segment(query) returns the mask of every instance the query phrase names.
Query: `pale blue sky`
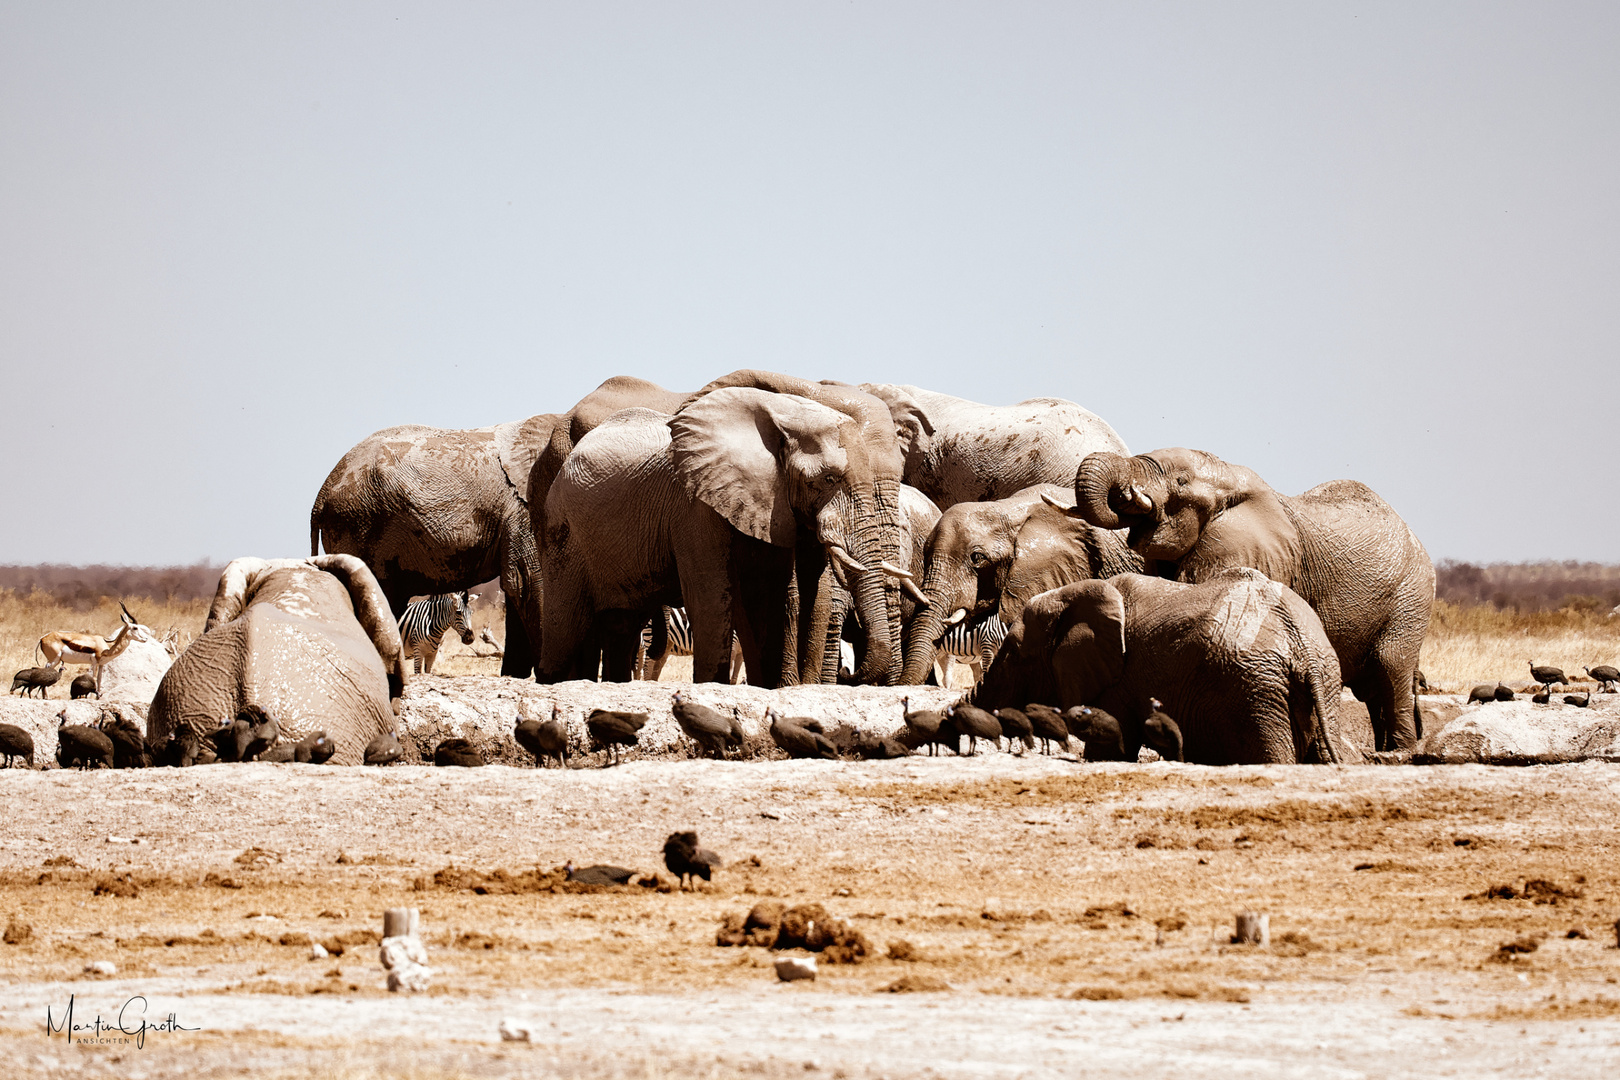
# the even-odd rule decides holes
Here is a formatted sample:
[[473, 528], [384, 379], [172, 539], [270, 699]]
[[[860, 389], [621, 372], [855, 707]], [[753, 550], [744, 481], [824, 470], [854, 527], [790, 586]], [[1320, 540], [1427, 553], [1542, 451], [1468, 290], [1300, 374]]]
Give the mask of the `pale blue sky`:
[[307, 553], [309, 503], [336, 458], [371, 430], [405, 421], [468, 428], [566, 408], [605, 376], [631, 372], [683, 390], [744, 365], [820, 378], [906, 382], [997, 404], [1045, 394], [1074, 399], [1109, 419], [1134, 450], [1188, 444], [1252, 467], [1286, 493], [1342, 476], [1365, 480], [1403, 513], [1436, 558], [1620, 560], [1615, 393], [1620, 346], [1620, 5], [1606, 4], [799, 4], [37, 3], [0, 1], [0, 492], [0, 562], [165, 563]]

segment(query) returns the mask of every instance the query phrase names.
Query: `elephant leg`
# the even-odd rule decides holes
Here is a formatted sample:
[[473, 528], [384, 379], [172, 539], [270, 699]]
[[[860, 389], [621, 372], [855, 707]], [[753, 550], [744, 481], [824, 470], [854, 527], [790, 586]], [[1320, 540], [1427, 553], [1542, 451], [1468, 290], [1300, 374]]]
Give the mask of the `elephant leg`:
[[643, 680], [648, 681], [658, 681], [670, 655], [667, 651], [650, 660], [643, 668]]
[[742, 672], [744, 665], [744, 661], [740, 638], [734, 633], [732, 643], [731, 667], [730, 672], [730, 683], [734, 685], [738, 683], [739, 676]]
[[505, 642], [500, 675], [515, 678], [528, 678], [534, 671], [539, 652], [536, 642], [532, 642], [526, 628], [521, 603], [514, 598], [508, 597], [505, 614]]
[[1378, 751], [1407, 751], [1416, 747], [1418, 732], [1412, 688], [1411, 663], [1386, 658], [1380, 649], [1368, 664], [1352, 689], [1356, 696], [1366, 703]]
[[934, 667], [939, 687], [948, 689], [950, 685], [950, 675], [953, 659], [949, 653], [942, 650], [937, 652]]

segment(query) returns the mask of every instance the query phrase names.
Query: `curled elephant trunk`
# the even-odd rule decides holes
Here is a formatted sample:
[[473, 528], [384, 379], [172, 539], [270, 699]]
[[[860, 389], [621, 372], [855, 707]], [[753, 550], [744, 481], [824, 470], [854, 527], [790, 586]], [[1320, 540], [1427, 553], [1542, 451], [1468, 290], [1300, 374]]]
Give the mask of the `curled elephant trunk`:
[[1163, 503], [1163, 475], [1146, 466], [1152, 459], [1126, 457], [1109, 451], [1089, 454], [1082, 462], [1075, 478], [1075, 496], [1079, 514], [1091, 525], [1105, 529], [1118, 529], [1129, 523], [1130, 519], [1153, 515]]
[[961, 610], [963, 618], [971, 613], [978, 584], [971, 576], [956, 572], [939, 561], [930, 566], [924, 589], [930, 604], [916, 614], [906, 635], [905, 661], [901, 682], [907, 684], [925, 683], [934, 662], [937, 643], [951, 627], [961, 620], [956, 613]]

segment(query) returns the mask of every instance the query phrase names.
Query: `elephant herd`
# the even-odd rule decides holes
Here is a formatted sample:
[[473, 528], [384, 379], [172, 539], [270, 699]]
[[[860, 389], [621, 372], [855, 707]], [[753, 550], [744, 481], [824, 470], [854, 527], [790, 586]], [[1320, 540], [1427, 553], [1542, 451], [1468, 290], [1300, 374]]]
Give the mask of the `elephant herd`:
[[[632, 377], [612, 377], [566, 412], [471, 431], [404, 426], [376, 432], [345, 454], [320, 487], [310, 515], [311, 560], [232, 563], [209, 616], [209, 630], [175, 666], [153, 706], [154, 726], [200, 723], [268, 695], [297, 712], [297, 696], [322, 698], [343, 761], [391, 723], [405, 674], [395, 622], [413, 595], [459, 591], [498, 576], [507, 599], [503, 675], [548, 681], [631, 678], [643, 628], [669, 605], [690, 617], [694, 681], [729, 681], [734, 634], [751, 684], [769, 688], [837, 680], [844, 641], [854, 643], [856, 683], [922, 683], [946, 632], [999, 615], [1008, 639], [969, 698], [980, 707], [1096, 704], [1137, 727], [1150, 696], [1162, 700], [1184, 729], [1188, 761], [1330, 760], [1340, 682], [1367, 704], [1380, 750], [1410, 748], [1418, 732], [1411, 686], [1435, 591], [1430, 558], [1399, 516], [1364, 484], [1339, 480], [1287, 498], [1251, 471], [1198, 451], [1171, 448], [1133, 457], [1108, 423], [1075, 403], [1045, 397], [997, 408], [910, 386], [819, 381], [744, 369], [683, 394]], [[334, 706], [356, 718], [349, 733], [331, 719]]]

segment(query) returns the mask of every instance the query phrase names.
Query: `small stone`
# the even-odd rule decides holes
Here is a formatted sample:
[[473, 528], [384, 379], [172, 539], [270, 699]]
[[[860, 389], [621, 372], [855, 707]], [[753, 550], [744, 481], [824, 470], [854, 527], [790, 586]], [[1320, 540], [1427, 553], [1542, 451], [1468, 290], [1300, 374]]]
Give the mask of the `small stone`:
[[326, 958], [331, 954], [320, 943], [316, 942], [311, 944], [309, 959], [314, 960], [318, 960]]
[[112, 962], [103, 960], [86, 965], [83, 971], [87, 974], [109, 976], [116, 974], [116, 967]]
[[812, 957], [783, 957], [776, 960], [774, 965], [777, 976], [780, 981], [815, 980], [817, 976], [817, 960]]
[[510, 1018], [505, 1018], [500, 1023], [498, 1030], [503, 1042], [517, 1042], [530, 1043], [532, 1039], [532, 1033], [531, 1029]]

